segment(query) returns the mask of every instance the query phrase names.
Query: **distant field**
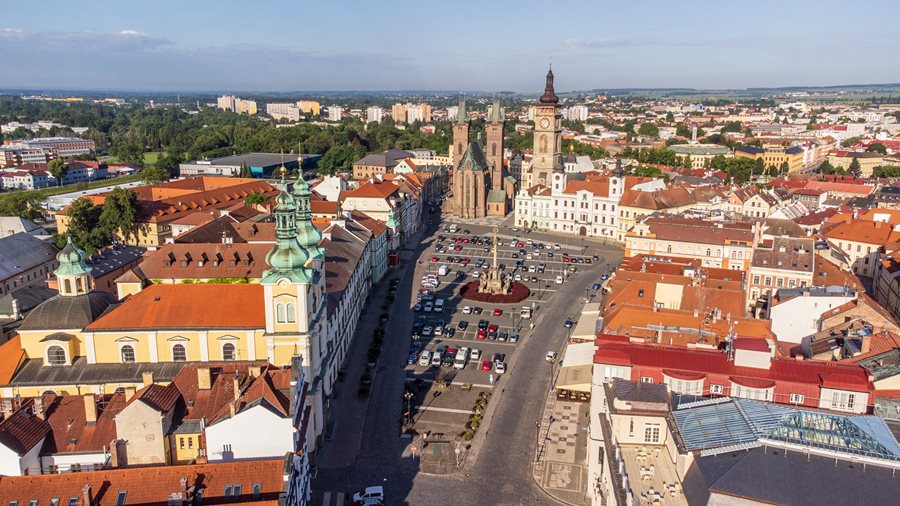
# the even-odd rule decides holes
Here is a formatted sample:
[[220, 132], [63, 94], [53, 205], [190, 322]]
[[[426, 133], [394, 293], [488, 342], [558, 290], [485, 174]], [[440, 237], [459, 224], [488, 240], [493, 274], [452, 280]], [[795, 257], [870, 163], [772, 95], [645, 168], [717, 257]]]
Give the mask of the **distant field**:
[[147, 165], [155, 164], [161, 152], [145, 152], [143, 160], [144, 162], [144, 166], [149, 166]]

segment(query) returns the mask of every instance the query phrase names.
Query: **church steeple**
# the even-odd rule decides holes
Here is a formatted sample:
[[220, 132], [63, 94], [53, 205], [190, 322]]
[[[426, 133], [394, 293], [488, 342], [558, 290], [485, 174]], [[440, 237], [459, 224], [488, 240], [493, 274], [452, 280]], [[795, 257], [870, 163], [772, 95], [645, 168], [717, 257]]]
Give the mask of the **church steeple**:
[[493, 101], [491, 113], [489, 121], [491, 123], [503, 123], [505, 120], [505, 115], [501, 107], [500, 100], [495, 94]]
[[466, 123], [470, 120], [467, 115], [465, 99], [460, 98], [457, 111], [456, 122], [461, 123]]
[[274, 211], [276, 226], [276, 243], [273, 249], [266, 255], [266, 261], [270, 268], [263, 273], [262, 283], [274, 283], [283, 278], [287, 278], [292, 282], [298, 283], [309, 282], [312, 278], [311, 271], [305, 267], [310, 256], [309, 252], [297, 241], [297, 205], [293, 196], [288, 192], [284, 177], [285, 170], [282, 166], [282, 173], [281, 182], [279, 186], [280, 192], [276, 199], [276, 205]]
[[546, 82], [544, 94], [540, 98], [540, 103], [545, 104], [558, 104], [559, 100], [555, 93], [554, 88], [554, 75], [552, 71], [552, 64], [546, 76]]
[[91, 278], [90, 273], [93, 269], [84, 262], [85, 252], [79, 248], [72, 242], [71, 235], [67, 235], [67, 244], [56, 256], [59, 265], [54, 272], [57, 278], [59, 294], [63, 296], [77, 296], [86, 294], [91, 291]]
[[317, 257], [324, 255], [323, 249], [318, 245], [322, 237], [321, 233], [312, 222], [311, 201], [311, 192], [309, 184], [302, 176], [301, 170], [294, 185], [294, 197], [297, 203], [297, 210], [296, 214], [297, 224], [297, 228], [296, 237], [300, 245], [309, 251], [311, 259]]

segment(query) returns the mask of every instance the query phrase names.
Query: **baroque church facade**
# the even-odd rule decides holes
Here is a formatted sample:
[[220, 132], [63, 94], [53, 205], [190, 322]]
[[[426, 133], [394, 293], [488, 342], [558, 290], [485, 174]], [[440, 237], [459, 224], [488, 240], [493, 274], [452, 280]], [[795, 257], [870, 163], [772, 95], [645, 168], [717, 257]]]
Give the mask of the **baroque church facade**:
[[487, 216], [505, 216], [511, 209], [512, 200], [515, 194], [515, 181], [506, 171], [503, 161], [503, 134], [505, 119], [499, 100], [495, 98], [485, 129], [485, 140], [470, 141], [470, 128], [465, 102], [461, 100], [453, 129], [453, 170], [451, 174], [451, 182], [452, 196], [447, 201], [445, 210], [449, 215], [467, 219], [481, 218]]

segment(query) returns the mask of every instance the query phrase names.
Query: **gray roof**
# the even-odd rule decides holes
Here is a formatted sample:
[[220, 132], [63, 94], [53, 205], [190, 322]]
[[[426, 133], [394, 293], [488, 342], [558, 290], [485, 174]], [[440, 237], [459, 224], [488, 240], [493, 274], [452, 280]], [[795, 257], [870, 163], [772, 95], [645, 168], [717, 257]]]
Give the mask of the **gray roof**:
[[44, 286], [27, 286], [11, 292], [0, 298], [0, 315], [9, 315], [13, 314], [13, 300], [17, 301], [17, 309], [19, 313], [26, 313], [45, 301], [57, 295], [57, 291]]
[[616, 399], [628, 402], [649, 403], [658, 403], [668, 405], [668, 399], [667, 386], [663, 384], [655, 384], [617, 379], [613, 381], [613, 387]]
[[134, 261], [142, 256], [146, 249], [141, 247], [124, 245], [116, 245], [101, 251], [87, 259], [87, 265], [92, 267], [91, 275], [96, 278], [102, 276]]
[[[25, 232], [30, 233], [33, 235], [50, 235], [42, 227], [31, 221], [23, 218], [11, 216], [0, 216], [0, 238], [14, 233]], [[12, 233], [6, 233], [12, 230]]]
[[469, 170], [485, 170], [490, 166], [486, 159], [482, 145], [476, 141], [472, 141], [460, 160], [457, 169], [461, 170], [466, 166], [467, 162], [471, 162], [471, 166]]
[[[285, 165], [289, 168], [296, 167], [297, 163], [297, 154], [265, 153], [254, 152], [234, 155], [216, 158], [209, 160], [210, 164], [216, 165], [240, 166], [245, 163], [248, 167], [277, 167], [281, 165], [283, 160]], [[316, 155], [299, 155], [306, 158]]]
[[133, 363], [108, 363], [88, 364], [86, 357], [77, 357], [72, 365], [45, 367], [42, 359], [28, 359], [9, 383], [22, 386], [82, 385], [94, 385], [124, 383], [141, 383], [143, 372], [153, 372], [154, 382], [171, 382], [187, 362]]
[[59, 250], [49, 241], [40, 239], [28, 233], [16, 233], [16, 234], [0, 239], [0, 282], [12, 278], [26, 271], [47, 263], [55, 261], [55, 257]]
[[56, 296], [40, 304], [29, 313], [20, 327], [20, 330], [33, 330], [82, 329], [94, 321], [111, 305], [116, 303], [117, 299], [115, 295], [105, 292], [95, 291], [84, 295], [74, 296]]
[[757, 448], [749, 451], [741, 451], [710, 457], [699, 457], [686, 476], [684, 485], [685, 497], [690, 504], [706, 504], [707, 492], [703, 489], [704, 485], [709, 488], [709, 492], [737, 498], [745, 502], [788, 505], [829, 504], [895, 504], [900, 486], [900, 477], [895, 476], [891, 469], [870, 464], [864, 467], [861, 463], [772, 448]]
[[375, 166], [388, 168], [396, 166], [398, 162], [386, 153], [372, 153], [354, 162], [353, 165], [358, 165]]

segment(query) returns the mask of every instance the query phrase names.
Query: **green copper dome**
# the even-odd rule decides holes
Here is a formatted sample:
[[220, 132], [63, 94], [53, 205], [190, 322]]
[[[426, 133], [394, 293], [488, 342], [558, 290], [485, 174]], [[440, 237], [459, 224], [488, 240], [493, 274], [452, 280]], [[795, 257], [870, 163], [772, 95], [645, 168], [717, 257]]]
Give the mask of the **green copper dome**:
[[67, 235], [67, 244], [56, 256], [60, 266], [53, 272], [58, 276], [80, 276], [85, 275], [91, 272], [92, 267], [87, 266], [84, 260], [85, 256], [85, 252], [77, 247], [71, 240], [71, 235]]
[[282, 180], [279, 186], [280, 192], [276, 199], [276, 206], [274, 212], [276, 227], [276, 243], [274, 247], [266, 256], [266, 261], [270, 268], [263, 273], [262, 283], [273, 283], [285, 277], [293, 282], [309, 282], [312, 278], [312, 273], [305, 266], [310, 256], [309, 252], [298, 242], [296, 234], [296, 213], [297, 207], [295, 199], [288, 191], [282, 175]]
[[316, 228], [312, 222], [311, 203], [311, 192], [309, 184], [303, 177], [301, 171], [295, 184], [293, 194], [297, 204], [297, 210], [296, 214], [297, 224], [297, 230], [296, 237], [301, 246], [307, 249], [314, 258], [324, 255], [324, 250], [318, 245], [322, 238], [321, 232]]
[[396, 215], [395, 210], [391, 209], [388, 214], [388, 218], [386, 222], [387, 227], [392, 228], [397, 228], [399, 225], [399, 221], [398, 223]]

